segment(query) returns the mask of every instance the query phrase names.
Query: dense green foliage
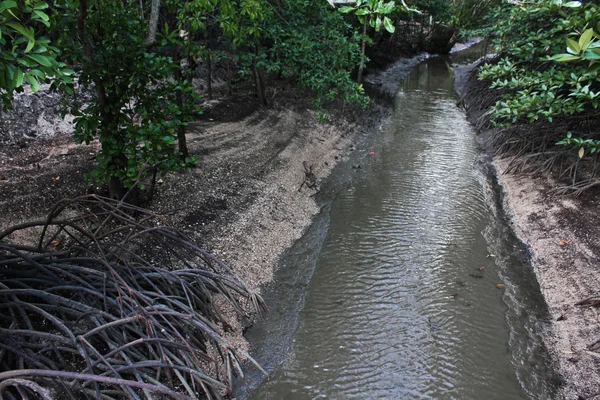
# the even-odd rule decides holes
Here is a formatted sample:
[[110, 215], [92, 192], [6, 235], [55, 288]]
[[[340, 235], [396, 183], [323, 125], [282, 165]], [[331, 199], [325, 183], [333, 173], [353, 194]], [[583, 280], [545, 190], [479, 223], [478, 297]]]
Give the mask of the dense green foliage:
[[[25, 82], [36, 92], [40, 82], [51, 82], [73, 95], [72, 71], [66, 68], [64, 62], [79, 71], [78, 82], [81, 88], [71, 102], [71, 111], [75, 116], [75, 137], [78, 142], [100, 141], [102, 147], [96, 159], [97, 166], [89, 177], [95, 182], [109, 182], [112, 195], [121, 197], [124, 191], [149, 173], [163, 173], [191, 167], [196, 160], [188, 156], [185, 134], [186, 124], [199, 115], [199, 98], [192, 84], [197, 65], [204, 64], [208, 72], [206, 96], [212, 97], [211, 75], [216, 63], [226, 64], [231, 71], [229, 82], [240, 79], [251, 80], [259, 103], [268, 105], [266, 76], [284, 77], [311, 91], [321, 116], [329, 101], [339, 100], [365, 106], [368, 100], [360, 83], [367, 59], [364, 49], [381, 28], [390, 33], [395, 31], [396, 18], [423, 10], [437, 21], [464, 21], [479, 17], [480, 8], [495, 1], [474, 2], [467, 0], [456, 0], [451, 3], [429, 0], [398, 4], [381, 0], [362, 0], [340, 8], [332, 7], [325, 1], [285, 0], [154, 0], [143, 2], [124, 0], [57, 0], [46, 2], [38, 0], [0, 0], [0, 94], [6, 107], [10, 105], [13, 92], [22, 90]], [[468, 18], [459, 16], [466, 8], [471, 10]], [[358, 70], [358, 83], [350, 77]], [[345, 13], [353, 13], [357, 18], [347, 17]]]
[[[265, 73], [271, 73], [294, 79], [298, 85], [312, 90], [318, 107], [328, 100], [339, 99], [364, 105], [367, 100], [360, 85], [352, 81], [349, 75], [360, 60], [359, 37], [337, 12], [326, 4], [297, 0], [287, 0], [274, 3], [258, 0], [240, 2], [199, 0], [179, 2], [169, 0], [163, 4], [169, 16], [162, 20], [157, 41], [151, 46], [145, 43], [147, 24], [145, 16], [149, 10], [140, 10], [139, 5], [115, 0], [103, 2], [88, 0], [82, 22], [81, 3], [70, 1], [60, 2], [61, 14], [59, 42], [66, 50], [66, 59], [83, 67], [80, 83], [94, 89], [97, 94], [90, 105], [76, 108], [76, 140], [88, 142], [98, 137], [103, 146], [97, 158], [98, 166], [91, 175], [97, 181], [110, 181], [124, 188], [129, 187], [148, 170], [171, 171], [187, 166], [195, 161], [186, 156], [185, 135], [181, 129], [192, 117], [196, 98], [190, 85], [195, 64], [219, 53], [236, 63], [238, 77], [252, 77], [259, 101], [266, 104], [265, 87]], [[212, 38], [219, 38], [217, 48], [210, 48]]]
[[362, 26], [361, 51], [361, 58], [359, 67], [357, 80], [361, 83], [364, 68], [366, 63], [366, 58], [365, 53], [367, 41], [371, 41], [367, 31], [369, 26], [375, 30], [375, 32], [379, 32], [382, 26], [389, 32], [392, 33], [395, 31], [395, 27], [388, 15], [395, 11], [395, 3], [392, 1], [386, 3], [382, 0], [356, 0], [353, 6], [345, 6], [338, 9], [342, 13], [354, 13], [357, 17]]
[[497, 24], [499, 57], [480, 68], [479, 77], [490, 81], [492, 88], [498, 90], [499, 99], [488, 111], [493, 123], [506, 129], [501, 130], [498, 151], [524, 157], [516, 157], [511, 164], [513, 169], [525, 168], [529, 170], [557, 170], [561, 177], [569, 177], [569, 182], [559, 191], [577, 195], [599, 184], [598, 157], [600, 153], [600, 137], [597, 127], [600, 102], [599, 70], [600, 48], [598, 31], [600, 27], [600, 10], [597, 4], [590, 2], [555, 0], [539, 0], [518, 5], [510, 4], [506, 7], [507, 13]]
[[70, 77], [74, 72], [66, 68], [65, 64], [57, 61], [59, 50], [51, 45], [49, 39], [39, 34], [40, 30], [50, 27], [49, 17], [46, 11], [49, 5], [43, 1], [30, 0], [24, 1], [5, 0], [0, 2], [0, 96], [4, 108], [10, 108], [14, 91], [22, 91], [24, 82], [28, 84], [34, 92], [38, 90], [40, 82], [46, 83], [52, 80], [57, 87], [70, 91], [69, 84], [73, 83]]
[[137, 6], [124, 6], [120, 0], [104, 0], [100, 2], [89, 1], [86, 10], [69, 1], [55, 5], [62, 10], [58, 33], [66, 58], [82, 67], [79, 84], [96, 92], [85, 105], [73, 101], [71, 110], [75, 118], [75, 140], [88, 143], [98, 137], [103, 147], [97, 156], [97, 168], [89, 175], [97, 182], [111, 182], [114, 195], [122, 195], [125, 188], [130, 187], [146, 170], [155, 169], [162, 172], [177, 170], [190, 164], [193, 159], [181, 160], [175, 146], [177, 127], [192, 119], [193, 107], [178, 107], [175, 97], [177, 92], [193, 92], [190, 83], [170, 80], [177, 67], [171, 58], [149, 51], [145, 43], [146, 25], [141, 17]]
[[561, 63], [554, 60], [551, 56], [564, 52], [566, 37], [577, 35], [588, 26], [597, 26], [600, 19], [597, 5], [589, 3], [582, 4], [557, 0], [549, 1], [545, 0], [512, 7], [508, 18], [500, 22], [497, 27], [501, 59], [497, 62], [487, 64], [480, 69], [480, 77], [492, 80], [492, 87], [504, 91], [502, 99], [493, 106], [491, 112], [496, 123], [504, 125], [522, 122], [533, 122], [543, 119], [550, 121], [559, 116], [567, 116], [579, 114], [598, 107], [598, 99], [600, 92], [597, 83], [598, 74], [595, 68], [589, 69], [586, 65]]
[[286, 6], [278, 10], [278, 17], [267, 23], [266, 32], [268, 51], [268, 61], [266, 66], [267, 72], [280, 73], [284, 76], [296, 79], [299, 86], [309, 88], [314, 92], [317, 106], [322, 105], [323, 101], [336, 99], [359, 104], [365, 104], [367, 100], [360, 85], [351, 80], [350, 73], [360, 61], [359, 48], [360, 38], [350, 25], [345, 22], [339, 13], [334, 12], [326, 2], [317, 2], [305, 0], [297, 1], [288, 0]]
[[501, 0], [452, 0], [452, 2], [448, 4], [451, 21], [451, 25], [459, 29], [473, 29], [477, 28], [486, 21], [486, 19], [501, 4]]

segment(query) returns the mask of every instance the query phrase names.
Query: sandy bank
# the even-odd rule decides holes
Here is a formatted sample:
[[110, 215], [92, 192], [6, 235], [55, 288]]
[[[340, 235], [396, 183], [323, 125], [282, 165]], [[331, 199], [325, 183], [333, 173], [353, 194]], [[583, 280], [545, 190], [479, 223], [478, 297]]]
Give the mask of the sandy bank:
[[[531, 263], [550, 313], [550, 318], [544, 336], [544, 341], [556, 370], [563, 379], [557, 394], [560, 399], [572, 399], [585, 398], [597, 392], [600, 381], [600, 353], [591, 350], [590, 346], [600, 339], [599, 313], [593, 308], [582, 308], [575, 305], [578, 301], [596, 295], [600, 289], [600, 276], [598, 272], [600, 257], [600, 222], [597, 212], [599, 197], [593, 194], [580, 198], [559, 196], [552, 191], [561, 184], [551, 176], [525, 172], [505, 174], [512, 159], [494, 156], [492, 162], [498, 182], [502, 189], [503, 205], [516, 235], [527, 247], [531, 256]], [[457, 90], [468, 98], [470, 88], [467, 80], [473, 66], [459, 69], [455, 71]], [[471, 118], [478, 119], [484, 111], [474, 106], [468, 110]], [[493, 136], [494, 131], [480, 133], [481, 142], [485, 147], [485, 138]], [[486, 149], [492, 154], [493, 149]]]
[[[231, 266], [250, 288], [256, 291], [271, 280], [281, 254], [301, 236], [319, 210], [314, 199], [320, 180], [327, 176], [333, 167], [353, 149], [353, 141], [357, 136], [376, 130], [392, 107], [373, 104], [366, 111], [339, 104], [332, 109], [330, 122], [320, 123], [309, 94], [282, 82], [272, 82], [268, 94], [271, 106], [259, 107], [250, 90], [207, 103], [202, 119], [190, 125], [187, 134], [189, 152], [198, 158], [198, 166], [188, 173], [174, 173], [160, 179], [154, 198], [144, 206], [166, 215], [170, 224], [182, 230]], [[24, 221], [44, 217], [54, 203], [61, 199], [104, 189], [85, 183], [84, 174], [92, 168], [94, 158], [100, 147], [97, 142], [87, 146], [76, 146], [68, 132], [59, 131], [54, 135], [33, 137], [5, 135], [0, 150], [0, 229]], [[246, 346], [242, 333], [250, 318], [241, 320], [222, 303], [223, 311], [231, 316], [231, 327], [223, 328], [232, 342]], [[419, 59], [400, 60], [399, 73], [406, 73]], [[311, 185], [303, 185], [306, 179]]]

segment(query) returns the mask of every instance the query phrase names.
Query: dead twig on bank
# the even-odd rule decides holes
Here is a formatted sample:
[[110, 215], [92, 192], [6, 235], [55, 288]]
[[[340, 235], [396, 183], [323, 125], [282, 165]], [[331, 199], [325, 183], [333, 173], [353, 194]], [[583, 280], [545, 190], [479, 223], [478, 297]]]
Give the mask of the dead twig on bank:
[[307, 162], [305, 160], [303, 163], [304, 171], [304, 175], [305, 173], [304, 179], [298, 190], [299, 193], [305, 185], [307, 188], [312, 189], [318, 192], [317, 179], [317, 178], [313, 171], [313, 165], [309, 166]]

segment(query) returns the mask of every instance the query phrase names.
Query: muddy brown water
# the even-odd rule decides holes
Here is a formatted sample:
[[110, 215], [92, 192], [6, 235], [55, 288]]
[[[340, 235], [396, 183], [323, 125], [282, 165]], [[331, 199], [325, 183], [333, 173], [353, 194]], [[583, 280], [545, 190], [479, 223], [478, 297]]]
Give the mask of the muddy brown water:
[[[457, 108], [451, 67], [452, 57], [427, 59], [411, 71], [396, 96], [393, 116], [382, 128], [382, 132], [357, 143], [351, 158], [338, 166], [322, 188], [323, 210], [307, 233], [284, 257], [275, 284], [267, 290], [266, 299], [272, 310], [268, 317], [249, 330], [247, 335], [253, 348], [253, 355], [271, 374], [266, 380], [252, 373], [238, 384], [236, 397], [254, 399], [550, 399], [556, 382], [539, 336], [543, 334], [547, 313], [527, 260], [527, 254], [512, 235], [501, 212], [493, 180], [473, 130], [461, 109]], [[469, 53], [454, 55], [454, 62], [469, 62]]]

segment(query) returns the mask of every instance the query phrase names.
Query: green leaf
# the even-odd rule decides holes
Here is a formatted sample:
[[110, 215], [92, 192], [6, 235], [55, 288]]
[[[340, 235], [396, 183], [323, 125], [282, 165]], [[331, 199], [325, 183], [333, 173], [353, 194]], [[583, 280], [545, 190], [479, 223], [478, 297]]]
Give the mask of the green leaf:
[[567, 54], [562, 54], [560, 58], [556, 58], [556, 61], [561, 62], [568, 62], [576, 60], [579, 60], [580, 58], [579, 56]]
[[593, 29], [590, 28], [585, 31], [584, 31], [579, 40], [578, 44], [582, 51], [585, 51], [588, 47], [590, 43], [593, 36]]
[[355, 14], [359, 16], [362, 16], [367, 15], [371, 13], [368, 9], [364, 8], [360, 8], [362, 9], [358, 9]]
[[583, 57], [587, 60], [600, 60], [600, 54], [594, 51], [586, 51], [583, 55]]
[[6, 24], [6, 26], [9, 26], [22, 35], [28, 40], [28, 44], [26, 48], [25, 52], [29, 52], [33, 47], [35, 44], [35, 39], [33, 29], [28, 29], [21, 25], [21, 24], [13, 22], [11, 22]]
[[30, 52], [34, 46], [35, 44], [35, 42], [33, 41], [28, 41], [28, 43], [25, 50], [23, 51], [26, 53]]
[[19, 68], [18, 67], [16, 72], [15, 79], [15, 88], [18, 88], [22, 86], [23, 82], [24, 75], [22, 70]]
[[391, 13], [394, 10], [395, 6], [395, 2], [393, 1], [391, 1], [388, 3], [383, 7], [382, 14], [387, 14]]
[[579, 54], [581, 48], [577, 42], [570, 38], [566, 38], [566, 42], [568, 49], [567, 48], [568, 51], [573, 53], [574, 54]]
[[588, 49], [600, 48], [600, 41], [594, 41], [589, 44]]
[[348, 13], [354, 11], [355, 9], [354, 7], [346, 6], [339, 8], [339, 12], [344, 13]]
[[14, 83], [14, 79], [15, 73], [18, 68], [11, 64], [7, 64], [5, 72], [6, 82], [10, 87], [11, 85], [11, 89], [15, 89], [12, 86]]
[[15, 1], [11, 0], [8, 0], [0, 2], [0, 13], [1, 13], [7, 9], [11, 8], [15, 8], [17, 7], [17, 3]]
[[33, 15], [37, 17], [36, 19], [38, 20], [48, 27], [50, 26], [49, 21], [49, 16], [45, 13], [41, 11], [34, 10]]
[[384, 17], [384, 28], [390, 33], [394, 33], [395, 29], [395, 27], [392, 22], [390, 18], [386, 17]]
[[50, 67], [53, 65], [48, 57], [35, 54], [29, 54], [24, 57], [31, 59], [41, 65], [46, 67]]
[[33, 31], [28, 29], [22, 25], [18, 23], [14, 22], [10, 22], [6, 24], [6, 25], [12, 28], [19, 33], [28, 39], [28, 40], [33, 41], [35, 40], [34, 36]]
[[382, 22], [381, 18], [378, 15], [375, 21], [375, 28], [378, 33], [381, 27], [382, 23]]
[[38, 69], [32, 69], [27, 72], [29, 74], [37, 77], [44, 80], [46, 79], [46, 74], [40, 70]]
[[581, 2], [579, 1], [571, 1], [564, 4], [565, 7], [573, 8], [577, 8], [581, 6]]
[[31, 88], [33, 92], [37, 92], [39, 89], [39, 83], [35, 77], [31, 75], [27, 74], [26, 73], [25, 78], [26, 80], [31, 87]]
[[74, 75], [75, 73], [76, 72], [72, 70], [67, 68], [63, 68], [65, 69], [61, 69], [61, 71], [60, 71], [63, 75], [70, 76]]
[[572, 56], [571, 54], [563, 53], [559, 54], [549, 57], [549, 60], [553, 60], [555, 61], [564, 57], [568, 56]]

